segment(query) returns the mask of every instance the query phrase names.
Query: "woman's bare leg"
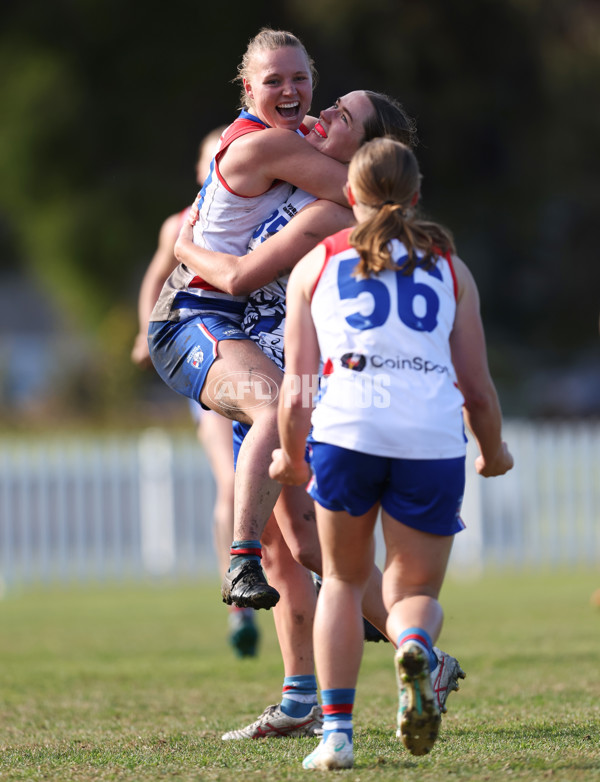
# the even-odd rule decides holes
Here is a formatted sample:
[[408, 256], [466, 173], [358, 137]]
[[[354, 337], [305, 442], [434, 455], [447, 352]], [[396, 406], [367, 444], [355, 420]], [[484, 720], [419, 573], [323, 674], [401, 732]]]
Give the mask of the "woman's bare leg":
[[454, 537], [434, 535], [403, 525], [382, 511], [382, 523], [386, 547], [386, 562], [383, 579], [383, 591], [384, 601], [389, 613], [387, 626], [389, 635], [395, 641], [407, 627], [420, 627], [428, 633], [434, 644], [439, 636], [443, 620], [443, 612], [438, 600]]
[[279, 590], [281, 597], [273, 612], [276, 630], [283, 660], [285, 676], [292, 676], [314, 674], [314, 661], [312, 636], [314, 616], [316, 605], [316, 593], [310, 572], [293, 558], [272, 515], [262, 536], [264, 551], [263, 563], [270, 583]]
[[[317, 505], [317, 521], [323, 559], [323, 585], [319, 597], [315, 619], [314, 641], [317, 673], [321, 689], [342, 688], [355, 688], [363, 650], [362, 599], [372, 572], [374, 552], [373, 530], [377, 515], [377, 505], [363, 516], [356, 517], [344, 512], [331, 512]], [[336, 628], [335, 633], [330, 632], [332, 627]]]
[[206, 411], [201, 414], [197, 429], [199, 442], [201, 442], [209, 460], [216, 487], [216, 495], [213, 513], [213, 536], [221, 577], [229, 568], [229, 551], [233, 533], [234, 503], [234, 480], [232, 430], [231, 421], [216, 413]]
[[[283, 487], [275, 507], [275, 514], [285, 540], [294, 558], [317, 575], [322, 576], [322, 560], [315, 518], [314, 503], [303, 487], [286, 486]], [[386, 637], [387, 614], [382, 597], [382, 573], [374, 563], [363, 598], [362, 605], [362, 615]]]
[[252, 723], [240, 729], [230, 731], [221, 736], [225, 740], [242, 740], [286, 736], [312, 736], [323, 723], [317, 697], [317, 684], [314, 671], [312, 632], [316, 598], [316, 594], [310, 573], [293, 558], [282, 536], [274, 517], [271, 516], [263, 534], [264, 557], [263, 561], [269, 580], [279, 590], [281, 597], [273, 612], [284, 668], [284, 679], [281, 702], [268, 708]]
[[239, 450], [236, 469], [234, 499], [234, 523], [231, 565], [223, 580], [222, 595], [224, 602], [242, 607], [269, 608], [276, 604], [279, 597], [278, 591], [267, 583], [260, 565], [260, 538], [282, 487], [267, 475], [272, 451], [278, 444], [277, 421], [277, 400], [282, 374], [273, 362], [250, 340], [225, 340], [218, 343], [218, 357], [210, 368], [201, 395], [201, 402], [223, 416], [252, 425]]

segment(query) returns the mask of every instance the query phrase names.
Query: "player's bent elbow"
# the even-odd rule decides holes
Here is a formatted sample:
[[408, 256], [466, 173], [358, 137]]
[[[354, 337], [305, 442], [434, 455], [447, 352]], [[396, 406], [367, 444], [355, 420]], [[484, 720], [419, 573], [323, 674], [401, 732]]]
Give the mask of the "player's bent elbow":
[[226, 293], [233, 296], [246, 296], [253, 292], [259, 286], [250, 284], [237, 269], [233, 269], [226, 272], [222, 275], [222, 280], [219, 286]]

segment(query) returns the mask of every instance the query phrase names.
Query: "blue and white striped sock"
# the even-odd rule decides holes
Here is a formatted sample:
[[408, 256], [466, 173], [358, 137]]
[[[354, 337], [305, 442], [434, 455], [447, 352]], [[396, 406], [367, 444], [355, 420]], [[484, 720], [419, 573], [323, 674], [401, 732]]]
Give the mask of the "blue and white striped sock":
[[260, 540], [238, 540], [232, 542], [230, 549], [230, 571], [235, 570], [245, 559], [251, 559], [260, 562], [262, 557], [262, 550]]
[[308, 715], [313, 707], [317, 704], [317, 684], [315, 675], [299, 675], [297, 676], [285, 676], [283, 684], [282, 693], [281, 710], [289, 716], [296, 718], [300, 718]]
[[329, 735], [334, 732], [345, 733], [351, 743], [352, 742], [353, 732], [352, 714], [354, 701], [356, 692], [354, 688], [334, 688], [321, 691], [322, 707], [324, 716], [323, 731], [323, 741], [326, 741]]
[[427, 655], [429, 660], [430, 671], [434, 671], [438, 664], [437, 658], [433, 650], [433, 642], [430, 636], [424, 629], [417, 627], [406, 628], [398, 637], [397, 642], [398, 649], [403, 644], [409, 641], [416, 643], [421, 646]]

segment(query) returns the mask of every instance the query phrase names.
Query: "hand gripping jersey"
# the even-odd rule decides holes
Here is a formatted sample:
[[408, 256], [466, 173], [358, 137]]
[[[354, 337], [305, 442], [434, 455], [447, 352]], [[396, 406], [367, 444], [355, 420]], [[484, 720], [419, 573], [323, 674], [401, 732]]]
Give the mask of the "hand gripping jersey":
[[[230, 144], [236, 139], [248, 133], [264, 130], [268, 127], [248, 112], [242, 111], [238, 118], [226, 129], [221, 137], [208, 175], [198, 196], [199, 217], [194, 227], [194, 243], [211, 250], [244, 256], [256, 226], [264, 221], [290, 194], [292, 186], [284, 182], [277, 182], [266, 192], [258, 196], [248, 197], [237, 194], [227, 184], [219, 171], [219, 162]], [[181, 263], [167, 280], [152, 314], [151, 321], [173, 320], [177, 321], [199, 314], [221, 314], [239, 324], [242, 318], [247, 297], [230, 295], [209, 284]]]
[[[354, 276], [359, 254], [348, 243], [350, 228], [325, 239], [326, 259], [312, 295], [311, 310], [325, 367], [322, 385], [312, 419], [314, 439], [364, 453], [395, 458], [418, 459], [442, 459], [463, 456], [467, 450], [462, 415], [463, 397], [457, 386], [448, 344], [456, 309], [456, 283], [450, 258], [440, 258], [430, 271], [418, 268], [409, 276], [389, 269], [367, 279]], [[406, 250], [398, 240], [392, 240], [392, 257], [399, 265], [404, 262]]]
[[[252, 292], [248, 298], [242, 324], [243, 330], [258, 344], [262, 351], [283, 370], [284, 364], [284, 330], [286, 306], [285, 300], [287, 283], [289, 275], [285, 275]], [[283, 228], [304, 206], [316, 200], [316, 197], [297, 188], [293, 188], [291, 195], [255, 231], [248, 247], [249, 252]]]

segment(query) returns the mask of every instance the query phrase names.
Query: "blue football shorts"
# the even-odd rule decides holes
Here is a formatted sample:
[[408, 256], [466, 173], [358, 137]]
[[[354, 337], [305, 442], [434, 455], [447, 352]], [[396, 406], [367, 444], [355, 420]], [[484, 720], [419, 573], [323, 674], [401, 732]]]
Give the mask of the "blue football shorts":
[[313, 499], [325, 508], [334, 511], [346, 511], [353, 516], [363, 515], [378, 502], [387, 513], [407, 526], [437, 535], [450, 536], [465, 528], [460, 513], [465, 484], [465, 457], [446, 459], [422, 460], [399, 459], [365, 454], [333, 445], [310, 440], [310, 461], [313, 473], [308, 490]]
[[226, 317], [218, 315], [201, 315], [177, 322], [167, 321], [149, 322], [148, 340], [150, 356], [156, 370], [165, 383], [176, 392], [198, 402], [208, 373], [217, 356], [217, 348], [219, 341], [227, 339], [244, 340], [250, 339], [237, 324]]
[[236, 469], [239, 450], [244, 439], [250, 428], [250, 425], [234, 421], [232, 426], [233, 436], [233, 446], [234, 470]]

